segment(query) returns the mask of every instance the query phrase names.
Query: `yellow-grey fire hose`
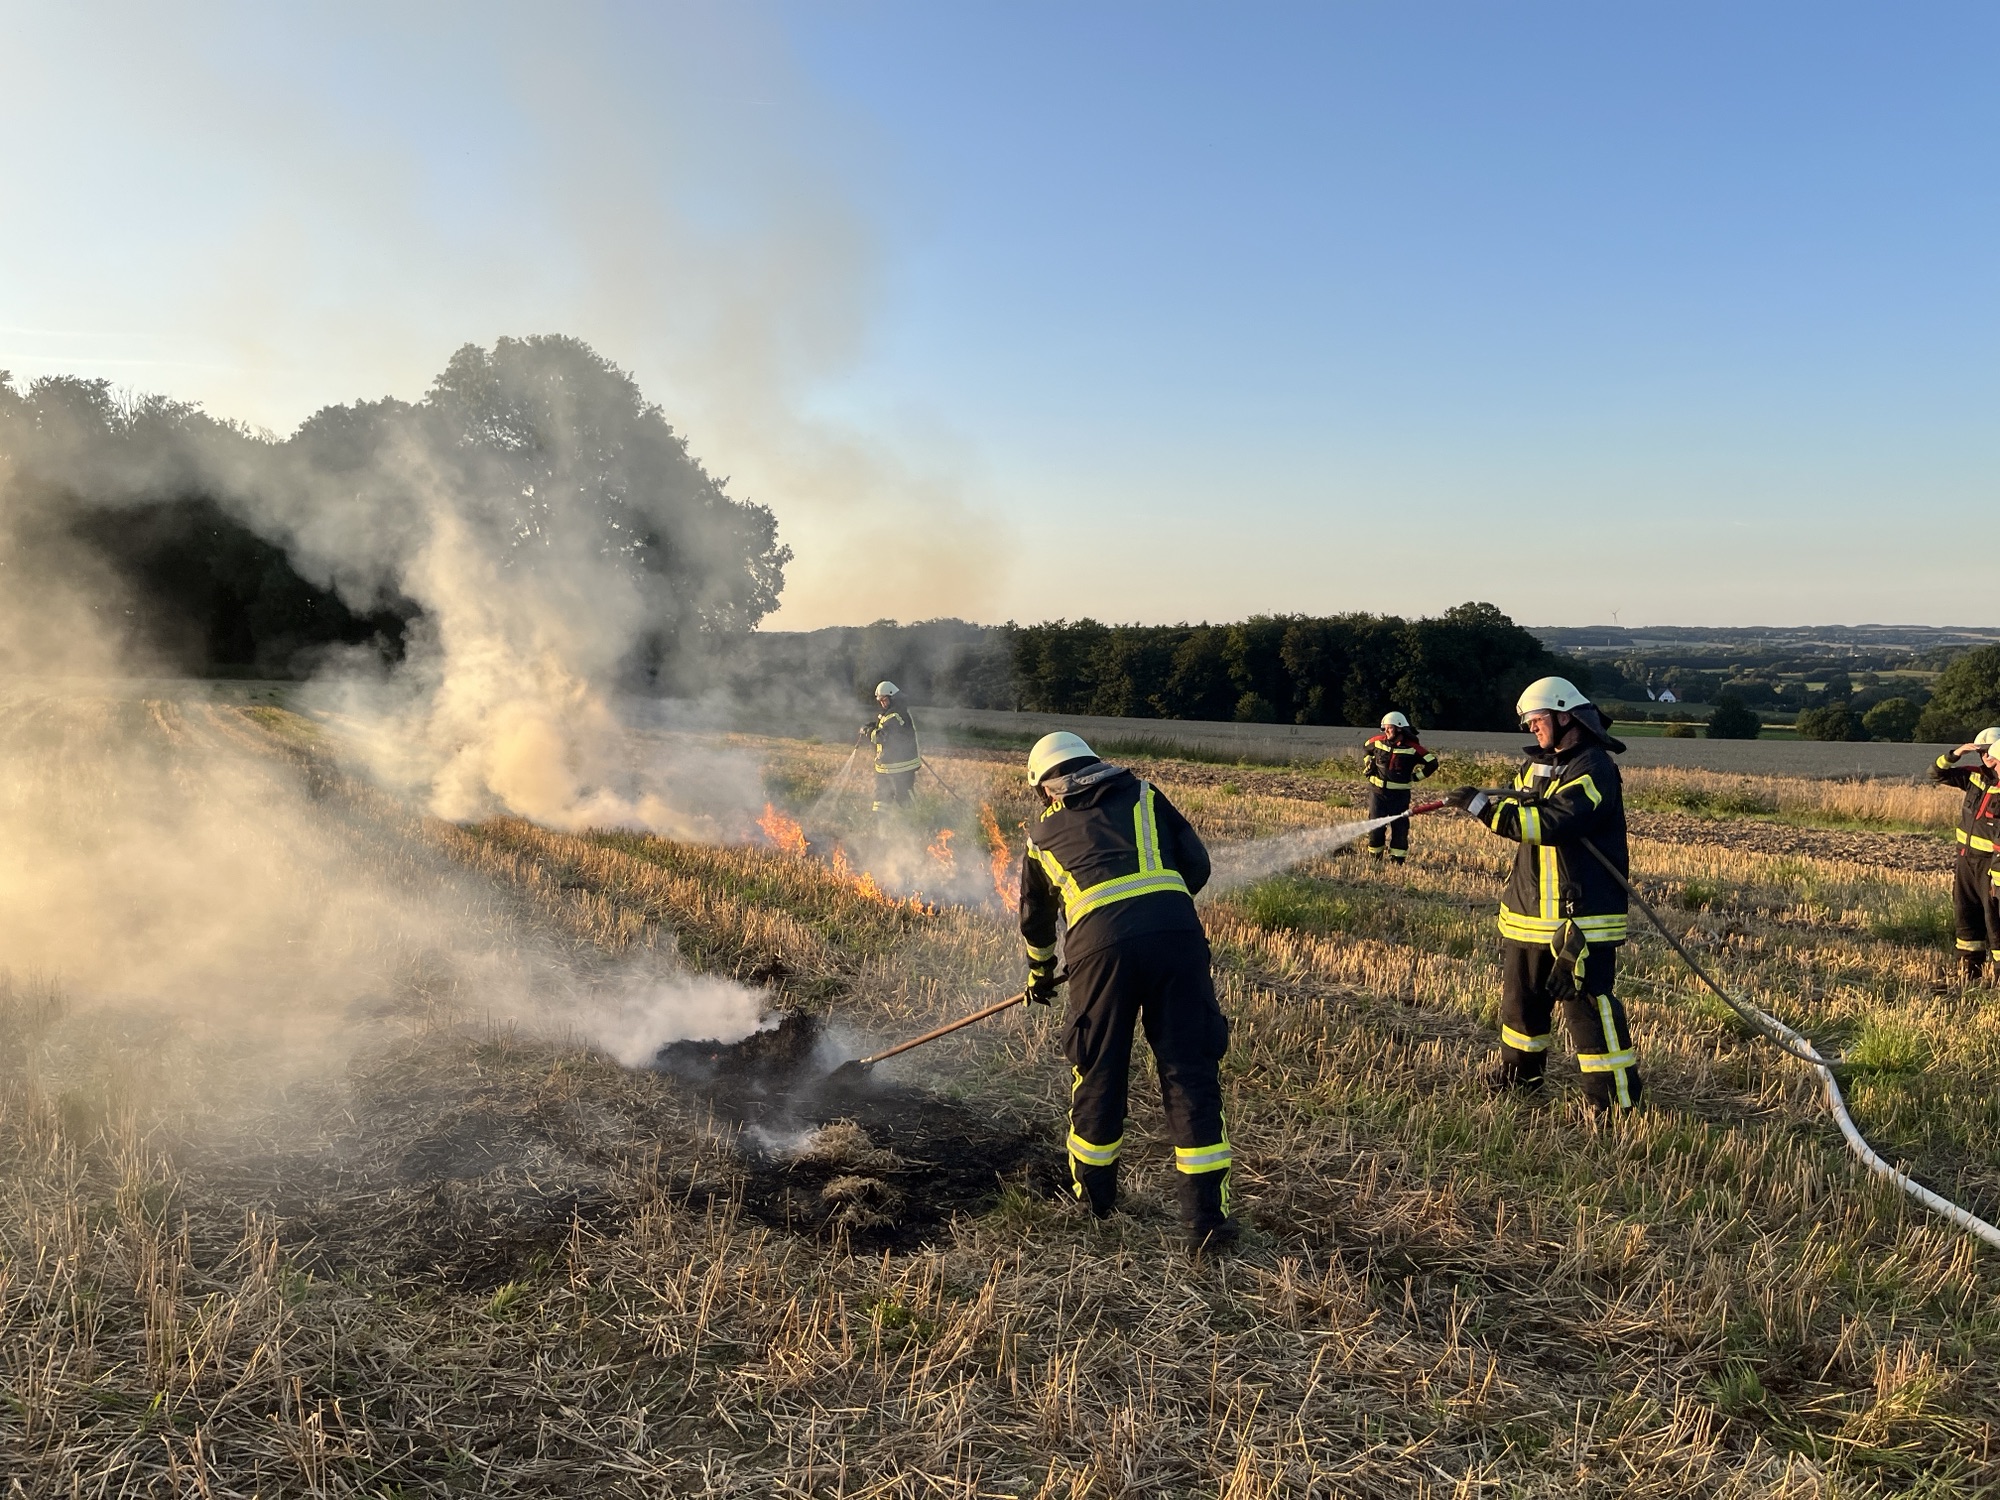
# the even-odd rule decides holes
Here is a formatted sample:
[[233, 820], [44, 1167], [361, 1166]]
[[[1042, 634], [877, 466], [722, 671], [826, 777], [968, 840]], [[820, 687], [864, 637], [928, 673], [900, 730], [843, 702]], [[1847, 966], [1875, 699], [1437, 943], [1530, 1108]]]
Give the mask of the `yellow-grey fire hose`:
[[[1935, 1193], [1880, 1156], [1858, 1130], [1850, 1116], [1831, 1064], [1840, 1060], [1824, 1058], [1806, 1037], [1766, 1012], [1729, 994], [1686, 949], [1622, 871], [1589, 839], [1579, 839], [1579, 843], [1613, 876], [1678, 956], [1698, 978], [1758, 1034], [1784, 1052], [1814, 1068], [1822, 1082], [1825, 1101], [1849, 1147], [1870, 1171], [1887, 1179], [1925, 1207], [1996, 1248], [2000, 1248], [2000, 1228]], [[1484, 789], [1490, 798], [1512, 795], [1506, 790]]]

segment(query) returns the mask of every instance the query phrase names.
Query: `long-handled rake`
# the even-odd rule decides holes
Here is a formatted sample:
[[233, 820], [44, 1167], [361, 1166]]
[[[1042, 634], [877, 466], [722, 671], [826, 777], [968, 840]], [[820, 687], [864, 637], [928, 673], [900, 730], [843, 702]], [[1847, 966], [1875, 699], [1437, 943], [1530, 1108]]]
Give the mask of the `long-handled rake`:
[[829, 1075], [829, 1080], [851, 1081], [864, 1076], [878, 1063], [941, 1038], [953, 1032], [998, 1014], [1027, 1001], [1028, 993], [1026, 990], [918, 1036], [865, 1057], [844, 1062]]

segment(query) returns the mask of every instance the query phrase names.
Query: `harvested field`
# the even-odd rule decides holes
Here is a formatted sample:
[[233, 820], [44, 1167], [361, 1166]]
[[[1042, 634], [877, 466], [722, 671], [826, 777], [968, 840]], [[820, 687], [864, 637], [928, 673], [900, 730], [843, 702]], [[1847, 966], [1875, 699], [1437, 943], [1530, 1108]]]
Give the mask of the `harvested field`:
[[1634, 811], [1629, 818], [1633, 837], [1682, 846], [1698, 845], [1778, 856], [1795, 856], [1909, 872], [1949, 873], [1957, 857], [1956, 845], [1935, 834], [1804, 826], [1746, 818], [1722, 819], [1682, 813]]
[[[101, 963], [0, 985], [0, 1466], [18, 1496], [1183, 1496], [1842, 1496], [1979, 1493], [2000, 1484], [2000, 1281], [1989, 1253], [1855, 1168], [1801, 1070], [1751, 1038], [1647, 935], [1623, 955], [1651, 1108], [1606, 1129], [1577, 1107], [1569, 1060], [1542, 1104], [1485, 1097], [1498, 991], [1492, 911], [1506, 849], [1465, 821], [1423, 819], [1409, 869], [1385, 872], [1346, 850], [1210, 904], [1219, 988], [1236, 1030], [1225, 1076], [1248, 1240], [1236, 1259], [1189, 1261], [1169, 1215], [1171, 1158], [1143, 1062], [1128, 1131], [1129, 1205], [1098, 1226], [1058, 1194], [1065, 1081], [1053, 1018], [1021, 1008], [890, 1063], [856, 1089], [824, 1082], [830, 1063], [1003, 995], [1019, 981], [1018, 942], [995, 909], [872, 899], [822, 865], [755, 846], [704, 849], [621, 833], [560, 835], [525, 824], [439, 825], [352, 782], [302, 720], [114, 704], [157, 751], [158, 775], [199, 803], [209, 764], [229, 756], [304, 800], [286, 839], [323, 835], [402, 904], [441, 903], [487, 949], [531, 955], [504, 975], [563, 1006], [536, 1008], [440, 942], [383, 944], [341, 989], [322, 973], [310, 1053], [223, 1026], [160, 979], [110, 992]], [[2000, 1003], [1952, 988], [1941, 840], [1847, 820], [1830, 829], [1665, 810], [1635, 816], [1635, 875], [1732, 985], [1846, 1057], [1861, 1128], [1940, 1191], [2000, 1216]], [[730, 1055], [684, 1041], [623, 1067], [585, 1030], [598, 997], [695, 970], [808, 1018]], [[1218, 844], [1343, 821], [1352, 783], [1307, 772], [1153, 762], [1144, 767]], [[97, 725], [46, 708], [3, 745], [14, 797], [67, 789], [79, 835], [131, 816], [129, 799], [85, 774]], [[938, 769], [1009, 834], [1029, 809], [1015, 756], [962, 754]], [[774, 799], [804, 810], [836, 776], [845, 748], [757, 741]], [[302, 981], [278, 963], [245, 1003], [282, 1012]], [[914, 811], [934, 823], [967, 816], [934, 788]], [[984, 861], [973, 824], [956, 846]]]

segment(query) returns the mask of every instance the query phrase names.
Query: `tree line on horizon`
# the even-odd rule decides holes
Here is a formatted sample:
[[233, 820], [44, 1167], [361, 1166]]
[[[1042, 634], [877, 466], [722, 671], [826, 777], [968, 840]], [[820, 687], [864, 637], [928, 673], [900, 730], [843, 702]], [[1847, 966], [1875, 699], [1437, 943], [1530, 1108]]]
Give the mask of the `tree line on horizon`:
[[1395, 709], [1422, 726], [1444, 729], [1508, 729], [1514, 725], [1513, 705], [1520, 689], [1540, 675], [1576, 669], [1490, 603], [1461, 603], [1438, 617], [1412, 619], [1356, 612], [1331, 616], [1259, 616], [1233, 624], [1107, 625], [1088, 619], [1016, 627], [1011, 634], [1012, 677], [1018, 706], [1026, 710], [1125, 717], [1332, 725], [1371, 725]]
[[[1644, 663], [1573, 660], [1487, 603], [1463, 603], [1435, 617], [1262, 615], [1230, 623], [1106, 624], [1090, 618], [989, 626], [948, 619], [775, 633], [754, 628], [777, 604], [788, 559], [769, 509], [730, 498], [625, 375], [578, 341], [551, 337], [461, 349], [422, 402], [368, 401], [326, 408], [281, 441], [163, 398], [118, 398], [105, 381], [51, 376], [19, 389], [0, 371], [0, 557], [16, 587], [53, 572], [90, 580], [99, 621], [127, 639], [130, 662], [197, 675], [306, 676], [333, 651], [362, 649], [394, 662], [426, 613], [370, 550], [411, 512], [391, 486], [361, 509], [360, 483], [391, 454], [424, 453], [430, 469], [501, 496], [489, 520], [510, 535], [509, 568], [540, 568], [544, 551], [578, 544], [555, 521], [650, 581], [654, 619], [629, 665], [633, 688], [667, 693], [723, 675], [746, 701], [780, 683], [864, 697], [882, 676], [900, 682], [915, 702], [1125, 717], [1368, 726], [1394, 708], [1428, 729], [1511, 729], [1516, 693], [1537, 675], [1566, 674], [1601, 702], [1631, 697]], [[1838, 671], [1794, 708], [1772, 701], [1808, 738], [1959, 742], [2000, 719], [2000, 645], [1956, 652], [1928, 688], [1851, 681]], [[1668, 677], [1686, 701], [1674, 710], [1715, 738], [1755, 736], [1760, 702], [1740, 685], [1692, 671]], [[298, 538], [333, 524], [350, 545], [318, 556]], [[585, 454], [586, 483], [550, 468], [544, 456]], [[697, 638], [699, 673], [663, 670]]]

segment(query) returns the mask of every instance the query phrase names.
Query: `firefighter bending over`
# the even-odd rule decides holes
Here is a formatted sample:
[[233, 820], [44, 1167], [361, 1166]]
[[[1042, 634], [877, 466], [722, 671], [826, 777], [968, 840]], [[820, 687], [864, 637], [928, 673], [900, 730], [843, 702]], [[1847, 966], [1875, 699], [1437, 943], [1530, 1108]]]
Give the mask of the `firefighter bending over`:
[[875, 692], [878, 715], [859, 729], [856, 743], [872, 743], [875, 755], [873, 809], [877, 815], [910, 801], [921, 761], [914, 721], [908, 709], [899, 705], [900, 690], [891, 680], [878, 682]]
[[[1976, 982], [1982, 977], [1989, 952], [2000, 957], [2000, 906], [1996, 906], [1994, 875], [1996, 839], [2000, 839], [2000, 761], [1994, 754], [2000, 747], [2000, 726], [1982, 729], [1972, 740], [1937, 758], [1931, 771], [1934, 781], [1964, 792], [1964, 800], [1956, 827], [1957, 857], [1952, 885], [1957, 949], [1965, 982]], [[1965, 756], [1977, 752], [1980, 763], [1965, 767], [1956, 763]]]
[[[1409, 811], [1412, 786], [1438, 771], [1438, 755], [1423, 747], [1405, 715], [1392, 711], [1380, 720], [1380, 732], [1365, 742], [1363, 765], [1365, 779], [1369, 786], [1367, 817], [1374, 819]], [[1385, 828], [1372, 829], [1368, 836], [1369, 856], [1380, 863], [1386, 838], [1390, 860], [1401, 865], [1407, 858], [1411, 820], [1403, 818]]]
[[1193, 1252], [1227, 1249], [1238, 1233], [1229, 1211], [1232, 1153], [1224, 1121], [1218, 1069], [1230, 1030], [1215, 998], [1207, 939], [1192, 899], [1209, 878], [1210, 858], [1199, 836], [1162, 793], [1130, 771], [1099, 759], [1078, 735], [1057, 733], [1043, 737], [1029, 753], [1029, 777], [1046, 806], [1029, 835], [1020, 880], [1020, 919], [1029, 957], [1029, 1000], [1046, 1005], [1055, 996], [1058, 926], [1062, 926], [1069, 989], [1062, 1048], [1073, 1069], [1068, 1147], [1075, 1194], [1100, 1220], [1113, 1213], [1126, 1116], [1130, 1054], [1135, 1026], [1142, 1026], [1156, 1063], [1166, 1121], [1175, 1149], [1180, 1210]]
[[1621, 774], [1613, 755], [1627, 748], [1608, 733], [1607, 720], [1568, 680], [1550, 676], [1529, 685], [1516, 704], [1521, 723], [1537, 740], [1507, 791], [1495, 793], [1460, 787], [1448, 799], [1519, 845], [1500, 909], [1499, 928], [1503, 936], [1502, 1059], [1487, 1079], [1495, 1091], [1540, 1089], [1551, 1044], [1553, 1010], [1560, 1001], [1590, 1103], [1600, 1112], [1638, 1105], [1643, 1086], [1626, 1012], [1613, 993], [1618, 945], [1627, 938], [1627, 895], [1623, 886], [1583, 845], [1594, 845], [1622, 875], [1630, 871]]

